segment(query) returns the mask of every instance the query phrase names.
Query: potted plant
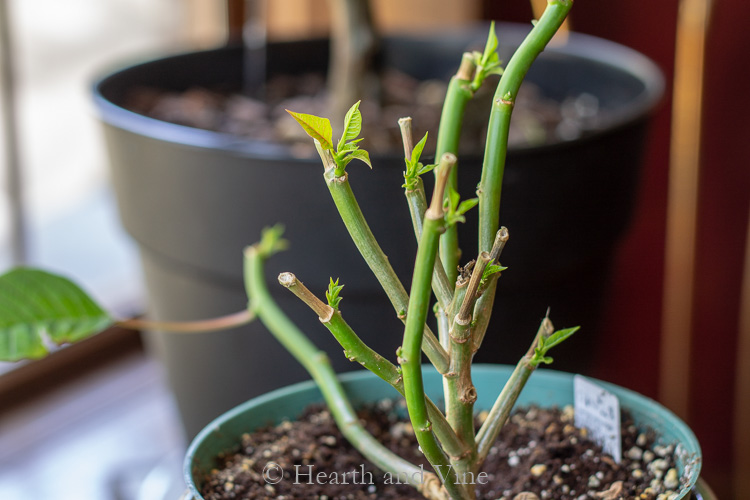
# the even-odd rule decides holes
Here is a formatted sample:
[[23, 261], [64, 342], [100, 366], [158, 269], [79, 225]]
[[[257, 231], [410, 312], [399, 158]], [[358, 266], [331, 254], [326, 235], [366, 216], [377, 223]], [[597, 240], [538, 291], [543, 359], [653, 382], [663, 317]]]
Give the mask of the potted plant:
[[[244, 305], [241, 265], [234, 258], [246, 244], [246, 234], [257, 234], [269, 219], [285, 220], [288, 238], [307, 243], [290, 248], [289, 258], [312, 270], [308, 280], [318, 282], [334, 270], [348, 285], [348, 302], [354, 326], [374, 348], [382, 349], [374, 319], [384, 317], [391, 308], [363, 263], [351, 256], [333, 256], [326, 252], [328, 242], [346, 237], [343, 226], [326, 222], [337, 215], [322, 193], [310, 188], [317, 179], [316, 159], [294, 157], [294, 150], [286, 146], [173, 124], [138, 114], [127, 107], [127, 95], [135, 87], [148, 85], [176, 91], [195, 86], [242, 87], [243, 52], [238, 46], [182, 55], [130, 67], [98, 81], [93, 92], [110, 152], [112, 175], [122, 223], [139, 244], [152, 318], [189, 320], [226, 314]], [[567, 43], [548, 49], [528, 76], [548, 97], [561, 101], [570, 96], [591, 94], [605, 111], [596, 129], [580, 139], [530, 147], [519, 147], [509, 150], [502, 217], [516, 231], [508, 257], [518, 263], [519, 272], [502, 283], [495, 315], [510, 332], [530, 329], [539, 308], [550, 306], [565, 320], [576, 318], [595, 330], [617, 244], [627, 227], [636, 196], [640, 158], [648, 117], [663, 91], [660, 73], [652, 63], [630, 50], [602, 40], [571, 33]], [[279, 366], [280, 348], [271, 342], [258, 349], [247, 339], [263, 338], [256, 323], [229, 332], [185, 338], [160, 331], [146, 338], [164, 361], [188, 434], [192, 436], [217, 413], [269, 389], [304, 378], [303, 370]], [[398, 217], [406, 204], [391, 188], [392, 173], [402, 167], [400, 153], [377, 156], [378, 168], [351, 181], [365, 210], [379, 209], [383, 217], [371, 223], [402, 282], [409, 279], [411, 254], [416, 250], [409, 222]], [[381, 62], [421, 79], [449, 77], [467, 46], [482, 42], [487, 27], [477, 29], [440, 33], [428, 39], [409, 37], [382, 37]], [[267, 62], [268, 75], [325, 71], [328, 44], [321, 40], [268, 45]], [[461, 155], [460, 191], [469, 192], [478, 184], [482, 160], [476, 151]], [[502, 347], [494, 345], [479, 355], [484, 361], [512, 362], [526, 347], [513, 338]], [[560, 360], [563, 368], [583, 370], [592, 341], [577, 341]], [[314, 333], [314, 322], [293, 299], [276, 290], [274, 294], [295, 321]], [[500, 45], [503, 60], [521, 40], [526, 27], [502, 26]], [[466, 233], [464, 252], [472, 256], [478, 248], [467, 236], [477, 231], [474, 219], [458, 230]], [[210, 350], [215, 364], [197, 365], [190, 360]], [[565, 247], [551, 249], [558, 230], [569, 232]], [[316, 340], [330, 352], [337, 347], [321, 334]], [[281, 186], [298, 204], [288, 205], [280, 195]], [[538, 192], [536, 200], [524, 195], [532, 188]], [[333, 359], [337, 369], [347, 369], [346, 363]], [[269, 277], [279, 270], [272, 261]], [[249, 360], [237, 353], [252, 351]], [[623, 152], [613, 158], [611, 150]]]
[[[350, 237], [385, 292], [395, 315], [404, 325], [396, 364], [374, 350], [345, 322], [340, 309], [342, 285], [331, 279], [323, 302], [288, 271], [280, 274], [277, 280], [310, 308], [343, 348], [347, 359], [358, 362], [375, 375], [344, 378], [348, 393], [323, 352], [284, 315], [266, 286], [265, 260], [287, 246], [279, 226], [264, 230], [260, 242], [245, 249], [243, 271], [248, 300], [247, 309], [234, 315], [196, 323], [160, 324], [151, 326], [179, 330], [219, 329], [245, 323], [255, 316], [310, 374], [320, 391], [307, 387], [289, 389], [254, 401], [220, 418], [203, 432], [192, 448], [186, 466], [189, 476], [212, 467], [216, 452], [228, 450], [226, 439], [277, 416], [272, 409], [294, 418], [305, 404], [322, 396], [344, 438], [388, 477], [401, 478], [427, 499], [475, 499], [485, 463], [527, 381], [542, 392], [526, 398], [526, 403], [569, 404], [571, 376], [549, 372], [531, 377], [539, 365], [552, 363], [548, 351], [574, 335], [578, 327], [556, 330], [545, 314], [529, 348], [513, 368], [472, 367], [473, 358], [487, 334], [499, 276], [506, 269], [498, 262], [509, 239], [509, 231], [500, 225], [499, 207], [510, 119], [520, 85], [528, 69], [562, 23], [573, 3], [567, 0], [553, 1], [502, 70], [493, 27], [483, 52], [466, 53], [451, 84], [439, 133], [437, 166], [420, 162], [427, 137], [414, 144], [410, 118], [400, 120], [406, 163], [403, 185], [418, 245], [408, 293], [372, 233], [349, 184], [347, 168], [354, 159], [372, 163], [360, 143], [362, 117], [356, 102], [345, 115], [342, 137], [335, 142], [329, 120], [305, 113], [289, 112], [313, 139], [324, 166], [324, 179]], [[606, 401], [617, 396], [642, 428], [626, 451], [634, 467], [624, 470], [628, 477], [643, 477], [647, 468], [654, 481], [633, 487], [620, 480], [607, 483], [596, 473], [586, 478], [586, 496], [612, 499], [635, 494], [642, 498], [684, 498], [698, 479], [701, 452], [692, 433], [669, 412], [650, 401], [609, 385], [603, 394], [600, 386], [575, 410], [577, 419], [587, 407], [619, 421], [619, 409]], [[77, 287], [64, 279], [35, 270], [19, 269], [0, 277], [0, 295], [7, 299], [0, 313], [2, 357], [43, 355], [45, 339], [58, 343], [72, 341], [95, 331], [113, 320]], [[460, 129], [463, 111], [460, 100], [469, 98], [491, 73], [502, 73], [493, 101], [481, 179], [475, 199], [461, 200], [455, 175], [457, 158], [450, 139]], [[350, 398], [384, 394], [372, 387], [376, 380], [404, 395], [411, 430], [430, 469], [395, 454], [370, 434], [355, 412]], [[464, 264], [454, 280], [445, 262], [459, 253], [457, 241], [450, 233], [477, 206], [479, 250], [475, 259]], [[252, 477], [262, 466], [263, 498], [277, 494], [272, 481], [293, 480], [291, 470], [273, 469], [280, 475], [268, 476], [268, 468], [279, 464], [248, 462], [241, 467]], [[572, 464], [534, 463], [528, 472], [537, 479], [559, 464], [561, 474], [570, 472]], [[548, 489], [533, 494], [534, 482], [523, 481], [524, 491], [510, 491], [517, 498], [552, 497]], [[644, 427], [660, 431], [659, 449], [643, 451], [649, 440]], [[550, 480], [559, 485], [562, 499], [572, 494], [563, 477], [555, 473]], [[429, 199], [421, 176], [434, 169], [435, 181]], [[584, 439], [586, 431], [568, 431], [568, 444]], [[428, 326], [427, 317], [432, 308], [436, 314], [437, 334]], [[233, 478], [222, 483], [223, 491], [235, 497]], [[333, 255], [344, 254], [341, 243], [331, 241]], [[190, 477], [191, 495], [201, 499], [194, 480]], [[489, 384], [496, 388], [492, 396], [479, 395]], [[478, 427], [474, 410], [487, 410]], [[434, 373], [422, 367], [422, 355], [430, 361]], [[600, 455], [598, 462], [614, 464], [613, 459]], [[534, 446], [528, 443], [524, 453], [514, 452], [518, 460]], [[291, 400], [285, 396], [301, 392], [300, 400]], [[586, 426], [594, 435], [596, 427], [591, 420]], [[553, 434], [552, 422], [542, 432]], [[445, 413], [435, 402], [444, 399]], [[559, 428], [571, 421], [561, 417]]]

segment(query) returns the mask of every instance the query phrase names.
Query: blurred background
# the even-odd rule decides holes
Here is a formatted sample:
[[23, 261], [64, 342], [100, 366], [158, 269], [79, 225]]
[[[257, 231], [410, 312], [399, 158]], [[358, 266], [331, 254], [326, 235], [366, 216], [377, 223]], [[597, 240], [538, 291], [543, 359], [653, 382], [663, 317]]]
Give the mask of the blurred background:
[[[704, 451], [704, 476], [721, 498], [743, 498], [742, 479], [747, 472], [750, 383], [743, 367], [750, 355], [748, 313], [746, 246], [750, 192], [750, 130], [746, 67], [750, 38], [742, 23], [750, 17], [750, 5], [739, 0], [709, 1], [703, 91], [692, 100], [703, 109], [696, 192], [691, 209], [696, 211], [696, 238], [683, 243], [695, 251], [684, 272], [692, 286], [688, 308], [677, 311], [686, 320], [679, 333], [689, 361], [674, 388], [663, 347], [675, 345], [674, 339], [663, 341], [670, 196], [680, 189], [670, 187], [670, 141], [679, 1], [650, 2], [578, 2], [572, 12], [571, 29], [627, 45], [653, 59], [666, 75], [667, 92], [652, 124], [634, 221], [621, 245], [605, 313], [605, 328], [590, 375], [617, 383], [670, 404], [672, 391], [690, 395], [674, 409], [695, 429]], [[136, 249], [119, 224], [108, 176], [107, 157], [90, 96], [93, 79], [128, 64], [178, 52], [219, 46], [239, 34], [246, 14], [244, 2], [153, 0], [1, 0], [3, 117], [0, 172], [0, 271], [21, 262], [61, 271], [82, 283], [106, 305], [124, 316], [145, 311], [143, 283]], [[154, 500], [178, 497], [182, 489], [180, 467], [184, 444], [175, 408], [159, 367], [145, 356], [136, 333], [116, 329], [36, 363], [0, 364], [0, 499]], [[527, 2], [420, 0], [376, 0], [373, 4], [377, 25], [385, 32], [426, 31], [492, 19], [527, 23], [534, 16]], [[329, 33], [326, 0], [276, 0], [268, 3], [266, 23], [269, 40], [297, 39]]]

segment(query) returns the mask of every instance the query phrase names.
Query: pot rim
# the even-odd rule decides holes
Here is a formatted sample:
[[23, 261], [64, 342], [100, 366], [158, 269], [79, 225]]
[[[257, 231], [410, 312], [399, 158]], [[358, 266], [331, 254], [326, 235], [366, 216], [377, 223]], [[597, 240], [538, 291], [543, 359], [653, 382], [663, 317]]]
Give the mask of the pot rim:
[[[97, 79], [91, 88], [96, 112], [104, 123], [147, 137], [186, 146], [208, 149], [227, 150], [239, 155], [254, 158], [293, 158], [300, 161], [318, 162], [312, 158], [296, 158], [286, 145], [246, 139], [229, 134], [170, 123], [131, 111], [113, 102], [105, 96], [107, 86], [134, 69], [157, 65], [165, 61], [188, 57], [198, 54], [216, 53], [232, 49], [230, 46], [176, 54], [128, 66]], [[665, 85], [663, 74], [654, 62], [644, 55], [623, 45], [594, 36], [572, 32], [564, 45], [547, 47], [544, 53], [569, 55], [589, 60], [601, 65], [613, 67], [633, 76], [643, 84], [644, 90], [629, 103], [612, 113], [613, 117], [598, 130], [578, 139], [539, 146], [514, 147], [509, 150], [510, 155], [523, 155], [526, 151], [553, 150], [592, 140], [644, 118], [654, 109], [664, 93]], [[443, 44], [452, 40], [469, 40], [472, 34], [485, 33], [490, 23], [477, 23], [472, 25], [440, 33], [439, 42]], [[497, 23], [501, 45], [504, 38], [520, 41], [530, 28], [523, 24], [515, 23]], [[418, 40], [432, 35], [396, 35], [385, 38], [393, 42]], [[295, 42], [275, 42], [281, 44]], [[393, 157], [401, 157], [394, 152]]]
[[[686, 463], [682, 466], [687, 470], [687, 479], [678, 493], [682, 498], [694, 488], [698, 480], [702, 463], [702, 453], [699, 442], [693, 432], [678, 416], [656, 401], [629, 389], [607, 382], [589, 378], [593, 382], [617, 396], [623, 408], [639, 406], [639, 414], [668, 421], [673, 432], [670, 442], [683, 447], [684, 452], [681, 458]], [[187, 450], [183, 466], [183, 477], [194, 500], [202, 498], [193, 480], [194, 456], [204, 441], [221, 432], [222, 425], [257, 407], [307, 391], [318, 391], [316, 384], [312, 379], [280, 388], [249, 400], [229, 410], [204, 427], [191, 442]], [[574, 374], [540, 367], [531, 376], [535, 383], [546, 386], [562, 383], [568, 383], [572, 392]], [[482, 377], [502, 376], [507, 379], [514, 367], [509, 365], [487, 364], [472, 364], [472, 373], [475, 379]], [[355, 384], [359, 382], [376, 380], [386, 384], [378, 379], [376, 375], [363, 369], [337, 375], [342, 384]], [[423, 369], [428, 377], [437, 378], [437, 373], [431, 365], [424, 365]], [[320, 402], [323, 396], [318, 393]], [[399, 395], [394, 392], [395, 398]]]

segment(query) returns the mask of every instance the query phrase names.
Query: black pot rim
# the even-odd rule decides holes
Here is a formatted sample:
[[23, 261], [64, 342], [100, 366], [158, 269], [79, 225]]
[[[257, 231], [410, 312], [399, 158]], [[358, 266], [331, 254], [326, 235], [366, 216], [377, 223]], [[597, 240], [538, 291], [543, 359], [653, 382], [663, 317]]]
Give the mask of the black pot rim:
[[[101, 120], [107, 124], [140, 135], [167, 142], [193, 147], [227, 151], [250, 158], [294, 158], [287, 145], [252, 140], [228, 134], [170, 123], [140, 114], [116, 104], [104, 96], [103, 88], [135, 68], [151, 65], [178, 58], [185, 58], [198, 53], [216, 53], [231, 49], [226, 46], [202, 51], [182, 53], [135, 64], [116, 71], [96, 80], [92, 88], [94, 105]], [[579, 33], [569, 33], [565, 45], [547, 47], [546, 53], [565, 54], [589, 60], [602, 65], [616, 67], [634, 76], [644, 84], [644, 90], [631, 103], [612, 113], [612, 118], [599, 130], [578, 139], [539, 146], [515, 147], [508, 152], [513, 155], [522, 155], [526, 152], [566, 148], [589, 141], [646, 118], [654, 109], [664, 94], [665, 84], [663, 74], [656, 64], [641, 53], [617, 43], [593, 36]], [[497, 23], [499, 36], [520, 40], [530, 28], [516, 23]], [[486, 30], [489, 24], [483, 23], [481, 28], [476, 25], [440, 34], [442, 39], [453, 36], [459, 37]], [[421, 38], [409, 35], [389, 37], [394, 41]], [[309, 158], [295, 158], [303, 161]]]

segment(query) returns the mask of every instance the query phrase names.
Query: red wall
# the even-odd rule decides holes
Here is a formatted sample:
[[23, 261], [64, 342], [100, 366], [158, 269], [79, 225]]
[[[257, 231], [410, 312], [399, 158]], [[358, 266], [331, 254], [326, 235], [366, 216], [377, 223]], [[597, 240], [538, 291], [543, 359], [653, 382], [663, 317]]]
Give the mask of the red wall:
[[[702, 169], [700, 180], [697, 261], [693, 341], [693, 371], [690, 381], [692, 397], [688, 422], [699, 437], [704, 453], [704, 476], [722, 499], [732, 498], [731, 484], [733, 443], [732, 439], [735, 356], [739, 309], [739, 296], [750, 194], [750, 99], [750, 69], [750, 37], [745, 25], [750, 16], [750, 3], [739, 0], [715, 1], [708, 46], [704, 103]], [[669, 91], [654, 120], [637, 213], [631, 231], [621, 247], [607, 314], [607, 331], [602, 333], [597, 348], [600, 356], [591, 375], [623, 385], [653, 397], [657, 396], [668, 167], [671, 96]], [[663, 0], [658, 2], [577, 2], [572, 11], [572, 29], [622, 43], [646, 54], [661, 67], [671, 89], [678, 1]], [[526, 2], [501, 2], [485, 0], [484, 18], [527, 22], [532, 15]]]

